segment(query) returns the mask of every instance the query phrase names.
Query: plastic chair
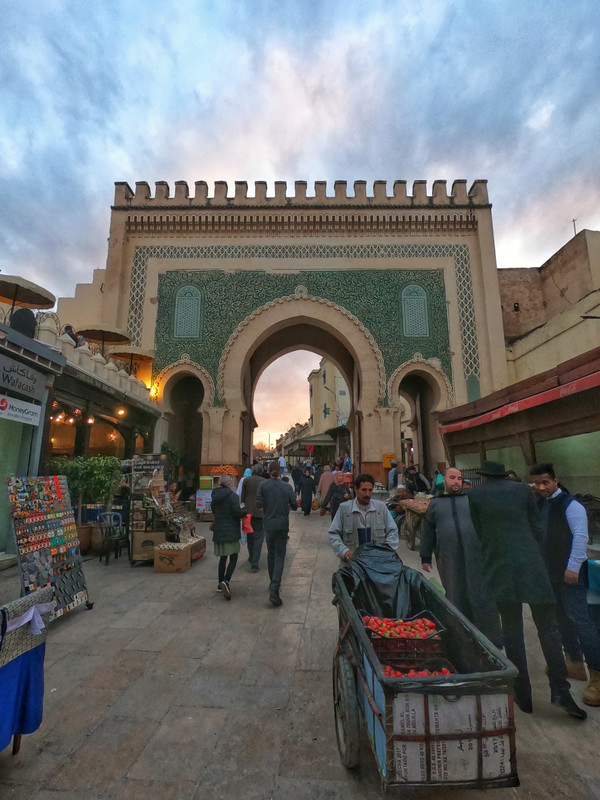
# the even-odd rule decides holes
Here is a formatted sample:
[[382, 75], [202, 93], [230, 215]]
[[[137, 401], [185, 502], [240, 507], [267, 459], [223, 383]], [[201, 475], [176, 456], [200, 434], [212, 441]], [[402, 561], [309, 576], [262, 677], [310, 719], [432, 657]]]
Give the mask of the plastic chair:
[[116, 512], [103, 512], [98, 515], [98, 521], [100, 525], [102, 535], [100, 553], [100, 560], [105, 557], [105, 566], [108, 565], [112, 548], [114, 547], [114, 555], [115, 559], [119, 557], [121, 549], [124, 545], [127, 547], [128, 558], [131, 559], [129, 535], [123, 526], [121, 514]]

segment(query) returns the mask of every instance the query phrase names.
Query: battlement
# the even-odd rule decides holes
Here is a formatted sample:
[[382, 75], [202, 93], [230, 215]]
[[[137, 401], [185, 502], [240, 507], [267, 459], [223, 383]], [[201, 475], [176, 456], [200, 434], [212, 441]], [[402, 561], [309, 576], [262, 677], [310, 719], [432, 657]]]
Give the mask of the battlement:
[[249, 196], [248, 182], [236, 180], [233, 196], [229, 196], [228, 182], [220, 181], [215, 182], [211, 195], [207, 182], [196, 181], [194, 194], [190, 195], [189, 187], [186, 181], [177, 181], [172, 196], [168, 182], [156, 181], [154, 197], [147, 182], [137, 182], [133, 191], [127, 182], [116, 182], [114, 208], [130, 209], [135, 208], [163, 209], [178, 208], [266, 208], [345, 207], [414, 208], [471, 208], [489, 205], [486, 180], [475, 180], [467, 192], [467, 180], [455, 180], [448, 194], [446, 180], [433, 181], [431, 196], [427, 192], [427, 182], [423, 180], [413, 181], [412, 194], [408, 194], [406, 181], [394, 181], [392, 194], [387, 194], [387, 181], [374, 181], [371, 195], [367, 194], [367, 181], [354, 181], [353, 194], [349, 194], [347, 181], [334, 181], [333, 194], [329, 194], [326, 180], [314, 182], [314, 193], [309, 196], [307, 181], [295, 181], [293, 194], [288, 194], [288, 184], [284, 181], [274, 182], [274, 196], [267, 196], [267, 182], [255, 182], [253, 196]]

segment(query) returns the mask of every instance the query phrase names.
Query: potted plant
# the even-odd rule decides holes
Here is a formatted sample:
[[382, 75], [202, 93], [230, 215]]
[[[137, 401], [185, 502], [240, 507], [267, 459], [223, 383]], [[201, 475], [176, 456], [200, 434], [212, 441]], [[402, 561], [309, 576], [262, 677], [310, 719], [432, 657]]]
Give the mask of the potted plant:
[[100, 502], [106, 510], [110, 510], [112, 503], [112, 498], [121, 474], [121, 463], [119, 459], [111, 456], [78, 456], [71, 459], [64, 457], [48, 462], [46, 468], [48, 474], [60, 474], [66, 476], [72, 503], [76, 509], [76, 522], [81, 551], [85, 553], [90, 549], [92, 542], [92, 535], [93, 523], [89, 521], [82, 522], [82, 512], [84, 503]]

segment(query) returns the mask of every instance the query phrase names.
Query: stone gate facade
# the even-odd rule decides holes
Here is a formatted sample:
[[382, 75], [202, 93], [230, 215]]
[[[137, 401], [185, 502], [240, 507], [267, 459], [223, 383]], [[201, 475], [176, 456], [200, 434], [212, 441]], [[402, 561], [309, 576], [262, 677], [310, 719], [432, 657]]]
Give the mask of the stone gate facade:
[[429, 196], [425, 181], [415, 181], [409, 195], [405, 181], [396, 181], [390, 195], [384, 182], [376, 182], [370, 195], [364, 182], [356, 182], [350, 195], [345, 182], [336, 182], [331, 197], [325, 183], [317, 183], [310, 197], [305, 183], [297, 182], [291, 195], [280, 181], [270, 197], [265, 183], [256, 183], [251, 197], [246, 182], [236, 183], [232, 198], [225, 183], [217, 182], [211, 194], [206, 183], [197, 182], [192, 196], [186, 183], [176, 182], [174, 196], [166, 183], [157, 183], [153, 197], [148, 183], [116, 184], [106, 270], [96, 270], [92, 284], [78, 286], [75, 298], [59, 301], [59, 313], [77, 326], [97, 319], [128, 331], [134, 345], [156, 354], [147, 382], [163, 414], [156, 442], [169, 440], [175, 413], [171, 392], [183, 375], [196, 377], [202, 433], [197, 460], [202, 465], [248, 462], [254, 418], [251, 402], [257, 380], [266, 366], [282, 354], [301, 348], [327, 355], [340, 370], [352, 392], [351, 428], [355, 463], [380, 475], [383, 452], [401, 452], [403, 436], [414, 443], [414, 460], [431, 471], [444, 458], [435, 412], [475, 399], [506, 384], [506, 363], [490, 207], [485, 182], [455, 181], [448, 193], [445, 181], [435, 181]]

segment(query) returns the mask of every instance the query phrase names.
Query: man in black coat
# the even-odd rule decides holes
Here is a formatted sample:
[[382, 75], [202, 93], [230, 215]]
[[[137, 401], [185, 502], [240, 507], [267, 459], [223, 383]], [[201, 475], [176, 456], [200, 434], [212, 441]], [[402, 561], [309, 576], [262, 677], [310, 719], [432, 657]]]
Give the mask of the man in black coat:
[[289, 536], [289, 512], [298, 509], [295, 494], [290, 485], [280, 479], [281, 472], [279, 464], [275, 461], [270, 463], [268, 468], [270, 479], [261, 483], [258, 489], [256, 497], [256, 508], [264, 510], [264, 529], [267, 548], [267, 562], [270, 581], [269, 587], [270, 591], [269, 602], [274, 606], [281, 606], [280, 588], [285, 561], [287, 543]]
[[540, 547], [543, 530], [542, 520], [532, 491], [527, 484], [506, 480], [507, 474], [503, 464], [485, 461], [481, 473], [486, 482], [470, 490], [468, 495], [472, 520], [482, 546], [484, 576], [497, 605], [501, 618], [506, 654], [520, 672], [515, 682], [515, 701], [525, 713], [532, 713], [532, 699], [523, 632], [522, 603], [529, 604], [547, 665], [552, 704], [560, 707], [578, 719], [586, 719], [587, 713], [577, 706], [571, 695], [557, 621], [554, 596]]

